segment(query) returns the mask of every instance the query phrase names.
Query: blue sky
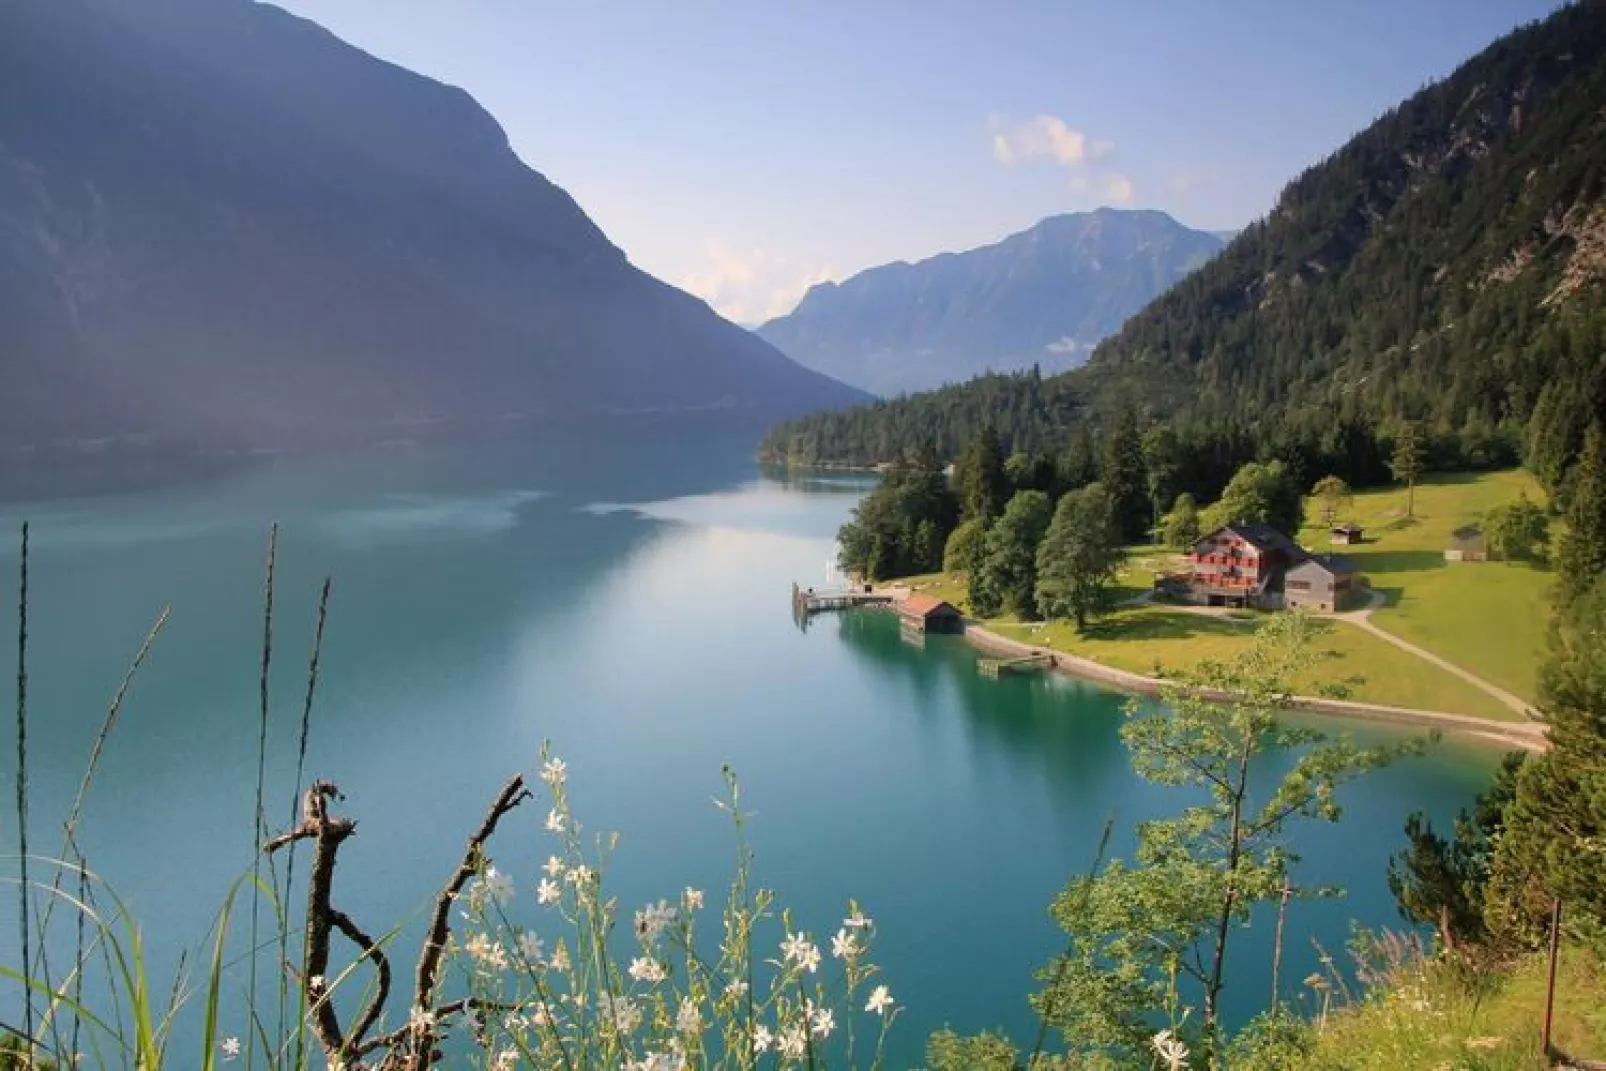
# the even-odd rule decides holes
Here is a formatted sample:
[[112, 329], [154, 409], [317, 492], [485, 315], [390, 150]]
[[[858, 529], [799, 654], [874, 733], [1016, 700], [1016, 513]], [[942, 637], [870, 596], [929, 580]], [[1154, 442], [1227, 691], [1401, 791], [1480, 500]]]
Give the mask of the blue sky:
[[1426, 82], [1441, 76], [1508, 29], [1554, 10], [1556, 0], [1126, 0], [635, 0], [276, 0], [376, 55], [469, 90], [501, 122], [522, 159], [567, 189], [637, 265], [706, 299], [733, 320], [755, 322], [790, 309], [808, 284], [883, 263], [988, 243], [1048, 215], [1109, 205], [1164, 209], [1192, 227], [1234, 229], [1267, 212], [1285, 182]]

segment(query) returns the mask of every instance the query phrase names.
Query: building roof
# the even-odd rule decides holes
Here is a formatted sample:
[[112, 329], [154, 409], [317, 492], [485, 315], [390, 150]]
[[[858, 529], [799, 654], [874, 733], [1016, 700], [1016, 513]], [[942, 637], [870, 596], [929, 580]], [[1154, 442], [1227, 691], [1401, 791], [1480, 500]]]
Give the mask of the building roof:
[[1352, 559], [1336, 554], [1322, 554], [1312, 556], [1289, 570], [1290, 574], [1312, 567], [1317, 568], [1333, 576], [1352, 574], [1358, 572], [1358, 567]]
[[1227, 525], [1202, 537], [1201, 542], [1212, 538], [1222, 532], [1230, 532], [1254, 546], [1261, 551], [1282, 550], [1297, 556], [1301, 553], [1298, 547], [1284, 534], [1268, 524], [1260, 523], [1240, 522]]
[[1452, 533], [1450, 542], [1452, 546], [1471, 546], [1482, 545], [1484, 541], [1484, 533], [1479, 525], [1473, 524], [1456, 529]]
[[1348, 523], [1346, 524], [1335, 525], [1330, 529], [1333, 533], [1360, 534], [1364, 531], [1363, 527], [1357, 524]]
[[921, 593], [910, 593], [903, 602], [899, 611], [908, 616], [926, 618], [938, 613], [960, 614], [958, 609], [946, 601]]

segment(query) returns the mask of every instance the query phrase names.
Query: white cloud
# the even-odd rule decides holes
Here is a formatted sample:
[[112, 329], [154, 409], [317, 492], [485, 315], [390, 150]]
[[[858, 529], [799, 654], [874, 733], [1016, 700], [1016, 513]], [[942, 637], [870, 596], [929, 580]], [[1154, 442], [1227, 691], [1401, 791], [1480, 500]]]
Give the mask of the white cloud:
[[[993, 156], [1002, 164], [1011, 167], [1018, 163], [1044, 160], [1069, 168], [1077, 168], [1089, 158], [1089, 142], [1085, 134], [1068, 126], [1062, 118], [1049, 114], [1041, 114], [1025, 120], [1014, 121], [995, 113], [988, 121]], [[1112, 142], [1101, 140], [1091, 143], [1095, 158], [1107, 155], [1115, 149]]]
[[1105, 177], [1102, 187], [1102, 194], [1106, 201], [1113, 205], [1127, 205], [1132, 203], [1135, 197], [1135, 188], [1130, 178], [1122, 174], [1113, 173]]
[[1045, 348], [1047, 352], [1058, 355], [1062, 355], [1076, 352], [1083, 347], [1074, 337], [1068, 335], [1048, 344]]
[[1099, 139], [1092, 142], [1091, 149], [1091, 155], [1093, 160], [1104, 160], [1113, 155], [1115, 150], [1115, 143], [1108, 139]]
[[718, 240], [707, 240], [704, 246], [708, 269], [684, 275], [678, 283], [682, 288], [703, 299], [721, 315], [739, 324], [755, 325], [790, 312], [811, 286], [837, 278], [837, 272], [829, 266], [811, 267], [795, 264], [786, 257], [757, 247], [743, 253]]

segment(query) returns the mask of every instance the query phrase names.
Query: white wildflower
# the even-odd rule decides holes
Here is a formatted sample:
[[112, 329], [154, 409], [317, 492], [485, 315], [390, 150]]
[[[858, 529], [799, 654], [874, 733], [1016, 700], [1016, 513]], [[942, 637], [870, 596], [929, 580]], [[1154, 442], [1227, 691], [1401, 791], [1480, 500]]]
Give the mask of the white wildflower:
[[761, 1025], [756, 1027], [753, 1036], [753, 1048], [755, 1055], [762, 1054], [768, 1051], [774, 1044], [774, 1038], [767, 1027]]
[[629, 975], [635, 980], [652, 984], [662, 981], [667, 977], [667, 972], [663, 966], [655, 960], [644, 957], [638, 957], [633, 960], [628, 970]]
[[495, 970], [505, 970], [508, 965], [508, 958], [505, 950], [500, 943], [492, 940], [486, 934], [475, 934], [464, 943], [464, 952], [486, 969]]
[[516, 1049], [508, 1048], [500, 1050], [496, 1053], [491, 1064], [492, 1071], [517, 1071], [519, 1054]]
[[310, 976], [309, 983], [309, 990], [313, 992], [322, 991], [325, 987], [325, 977], [321, 974]]
[[560, 973], [568, 971], [571, 965], [570, 959], [565, 946], [560, 943], [554, 951], [547, 965], [553, 970]]
[[683, 1054], [672, 1052], [665, 1053], [649, 1052], [640, 1060], [628, 1060], [623, 1066], [626, 1071], [685, 1071], [688, 1062]]
[[607, 993], [600, 993], [597, 998], [599, 1009], [606, 1018], [611, 1021], [618, 1034], [627, 1035], [632, 1033], [641, 1025], [642, 1011], [631, 998], [625, 996], [615, 997]]
[[829, 1036], [834, 1028], [834, 1012], [828, 1008], [821, 1008], [814, 1011], [812, 1017], [812, 1030], [816, 1037], [825, 1038]]
[[676, 1018], [676, 1030], [684, 1034], [696, 1034], [701, 1031], [703, 1024], [702, 1017], [697, 1004], [689, 998], [685, 998], [681, 1001]]
[[821, 954], [818, 948], [808, 940], [807, 934], [789, 934], [782, 945], [782, 951], [786, 960], [799, 966], [811, 973], [816, 971], [821, 961]]
[[542, 780], [549, 785], [555, 787], [563, 783], [566, 777], [566, 764], [562, 759], [554, 757], [550, 759], [544, 764], [540, 774]]
[[539, 966], [544, 956], [544, 944], [540, 937], [531, 931], [526, 931], [520, 935], [518, 943], [521, 956], [527, 965], [531, 967]]
[[550, 856], [543, 868], [548, 875], [554, 877], [560, 876], [564, 870], [564, 861], [558, 857], [554, 855]]
[[803, 1057], [807, 1050], [807, 1038], [804, 1029], [800, 1026], [793, 1026], [785, 1029], [781, 1032], [778, 1044], [779, 1051], [783, 1056], [794, 1059]]
[[436, 1021], [434, 1014], [420, 1007], [415, 1006], [410, 1010], [408, 1025], [415, 1030], [426, 1030], [432, 1028]]
[[1186, 1071], [1189, 1048], [1167, 1028], [1154, 1035], [1151, 1041], [1152, 1046], [1169, 1071]]
[[577, 887], [582, 888], [588, 885], [592, 879], [593, 871], [588, 866], [578, 865], [569, 870], [566, 875], [566, 880]]
[[704, 892], [687, 886], [683, 895], [683, 901], [687, 910], [692, 911], [698, 910], [704, 907]]
[[546, 905], [556, 902], [560, 897], [560, 890], [557, 884], [546, 878], [542, 878], [537, 889], [537, 898], [539, 904]]
[[852, 915], [843, 920], [843, 926], [849, 929], [865, 929], [873, 926], [873, 920], [863, 915], [861, 911], [855, 909]]
[[559, 811], [555, 808], [550, 810], [545, 823], [546, 830], [553, 833], [564, 833], [565, 825], [563, 817]]
[[864, 1009], [874, 1014], [883, 1015], [887, 1009], [893, 1005], [894, 1001], [886, 985], [878, 985], [873, 989]]
[[225, 1060], [234, 1060], [240, 1055], [241, 1049], [241, 1041], [236, 1037], [228, 1037], [221, 1042], [221, 1050]]
[[513, 879], [508, 875], [492, 866], [487, 868], [481, 883], [485, 893], [493, 901], [499, 905], [507, 905], [511, 900], [514, 894], [514, 886]]
[[740, 979], [736, 979], [727, 984], [724, 991], [726, 995], [734, 999], [740, 999], [746, 995], [749, 987], [747, 981]]
[[635, 913], [635, 926], [638, 937], [649, 945], [655, 944], [665, 930], [674, 925], [677, 919], [677, 910], [661, 899], [656, 905], [650, 904]]
[[832, 937], [832, 954], [835, 958], [851, 960], [857, 957], [861, 950], [854, 935], [849, 933], [845, 928], [840, 930]]

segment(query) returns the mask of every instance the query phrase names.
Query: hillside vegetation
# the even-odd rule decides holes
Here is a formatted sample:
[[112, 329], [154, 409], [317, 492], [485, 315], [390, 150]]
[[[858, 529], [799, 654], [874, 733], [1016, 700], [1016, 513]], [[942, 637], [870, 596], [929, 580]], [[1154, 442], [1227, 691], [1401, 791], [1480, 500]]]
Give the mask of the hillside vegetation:
[[1548, 488], [1560, 488], [1592, 414], [1606, 409], [1606, 304], [1598, 300], [1606, 252], [1606, 3], [1586, 0], [1499, 40], [1444, 80], [1420, 91], [1289, 184], [1270, 213], [1237, 236], [1220, 255], [1145, 308], [1095, 351], [1087, 367], [1045, 381], [1024, 375], [780, 425], [764, 441], [767, 455], [799, 461], [882, 462], [923, 441], [949, 453], [991, 419], [1012, 448], [1065, 447], [1078, 423], [1104, 424], [1121, 406], [1139, 405], [1215, 450], [1242, 444], [1264, 456], [1341, 455], [1346, 443], [1385, 438], [1405, 420], [1425, 426], [1442, 467], [1476, 467], [1524, 458]]

